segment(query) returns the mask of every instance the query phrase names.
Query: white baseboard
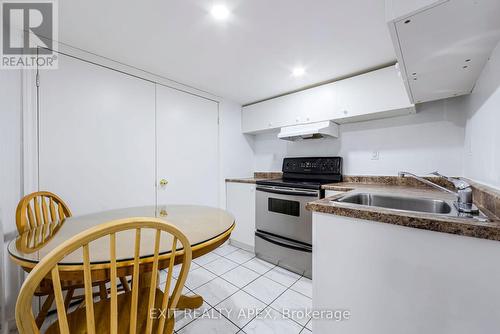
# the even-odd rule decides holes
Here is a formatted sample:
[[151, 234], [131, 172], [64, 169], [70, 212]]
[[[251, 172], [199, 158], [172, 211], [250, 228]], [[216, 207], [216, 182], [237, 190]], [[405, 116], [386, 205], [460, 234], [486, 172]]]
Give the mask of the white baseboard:
[[11, 334], [18, 333], [17, 327], [15, 319], [5, 320], [6, 327], [2, 323], [2, 327], [0, 331], [0, 334]]
[[251, 252], [254, 253], [254, 247], [245, 243], [240, 242], [232, 239], [231, 240], [230, 238], [229, 243], [234, 246]]

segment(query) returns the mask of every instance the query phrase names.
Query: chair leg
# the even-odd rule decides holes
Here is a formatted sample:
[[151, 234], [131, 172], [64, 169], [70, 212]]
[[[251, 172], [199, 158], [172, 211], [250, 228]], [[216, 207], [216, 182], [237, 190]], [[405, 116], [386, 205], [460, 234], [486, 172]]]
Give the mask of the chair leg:
[[[144, 288], [148, 288], [151, 286], [152, 272], [144, 272], [146, 273], [142, 273], [139, 277], [139, 282], [138, 284], [140, 289]], [[157, 277], [157, 283], [159, 283], [159, 273], [160, 272], [156, 273]]]
[[181, 295], [176, 306], [176, 309], [180, 310], [191, 309], [196, 309], [202, 306], [202, 305], [204, 301], [202, 296], [198, 295], [187, 296], [185, 295]]
[[65, 309], [67, 310], [72, 299], [74, 294], [75, 289], [73, 288], [69, 288], [67, 291], [64, 303], [65, 305]]
[[43, 304], [41, 309], [37, 316], [35, 321], [39, 329], [40, 328], [41, 328], [46, 317], [48, 312], [50, 309], [55, 298], [55, 295], [52, 293], [48, 295], [44, 303]]
[[172, 334], [174, 330], [175, 321], [175, 317], [173, 315], [171, 318], [167, 320], [164, 333], [165, 332], [167, 334]]
[[100, 282], [99, 285], [99, 290], [100, 300], [104, 300], [107, 299], [107, 292], [106, 283], [104, 282]]
[[126, 278], [127, 277], [119, 277], [119, 279], [123, 288], [123, 289], [125, 292], [129, 292], [130, 291], [130, 287]]

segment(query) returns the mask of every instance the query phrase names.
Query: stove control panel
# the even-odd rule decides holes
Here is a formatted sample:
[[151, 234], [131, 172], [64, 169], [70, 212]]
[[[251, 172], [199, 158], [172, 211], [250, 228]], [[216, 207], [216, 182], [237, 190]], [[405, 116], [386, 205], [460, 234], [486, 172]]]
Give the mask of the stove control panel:
[[282, 171], [285, 173], [291, 173], [310, 174], [314, 175], [321, 174], [342, 174], [342, 157], [305, 157], [303, 158], [285, 158], [283, 161], [283, 166]]

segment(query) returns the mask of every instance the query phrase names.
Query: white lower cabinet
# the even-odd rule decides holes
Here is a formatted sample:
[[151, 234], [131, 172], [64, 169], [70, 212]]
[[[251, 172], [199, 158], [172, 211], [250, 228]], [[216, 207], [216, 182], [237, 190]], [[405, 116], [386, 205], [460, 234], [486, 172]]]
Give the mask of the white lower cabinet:
[[497, 285], [500, 280], [500, 267], [496, 263], [500, 255], [498, 241], [486, 240], [412, 228], [342, 216], [313, 212], [313, 285], [312, 306], [313, 310], [348, 310], [351, 318], [338, 321], [319, 317], [312, 320], [313, 333], [372, 334], [401, 333], [410, 334], [432, 333], [447, 334], [497, 333], [500, 326], [500, 290]]
[[235, 216], [236, 225], [231, 235], [231, 241], [242, 247], [252, 249], [253, 251], [254, 245], [255, 219], [255, 191], [256, 185], [247, 183], [238, 183], [228, 182], [226, 185], [226, 209]]

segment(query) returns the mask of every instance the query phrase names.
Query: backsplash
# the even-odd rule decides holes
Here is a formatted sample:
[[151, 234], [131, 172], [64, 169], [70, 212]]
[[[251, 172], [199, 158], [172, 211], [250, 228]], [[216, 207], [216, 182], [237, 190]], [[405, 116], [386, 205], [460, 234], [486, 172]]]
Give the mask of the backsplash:
[[474, 202], [480, 207], [489, 211], [494, 215], [500, 218], [500, 190], [481, 184], [471, 180], [465, 179], [472, 185]]
[[[344, 175], [343, 180], [345, 182], [355, 183], [376, 184], [380, 184], [380, 183], [388, 185], [401, 186], [420, 187], [431, 188], [431, 187], [411, 177], [387, 176], [360, 176]], [[453, 184], [445, 179], [437, 177], [423, 177], [432, 182], [441, 186], [449, 189], [453, 189]]]
[[282, 172], [254, 172], [254, 178], [259, 179], [269, 179], [278, 178], [282, 177]]
[[[311, 156], [342, 156], [344, 160], [344, 175], [397, 175], [399, 170], [406, 170], [420, 175], [437, 170], [446, 175], [463, 175], [463, 161], [465, 122], [465, 112], [461, 106], [462, 97], [440, 101], [425, 103], [418, 105], [417, 114], [413, 115], [340, 125], [340, 136], [337, 140], [329, 138], [289, 142], [277, 139], [277, 133], [271, 133], [259, 134], [255, 136], [253, 149], [255, 162], [254, 170], [273, 171], [281, 170], [283, 158], [288, 157]], [[374, 152], [378, 152], [378, 157], [372, 157]]]

